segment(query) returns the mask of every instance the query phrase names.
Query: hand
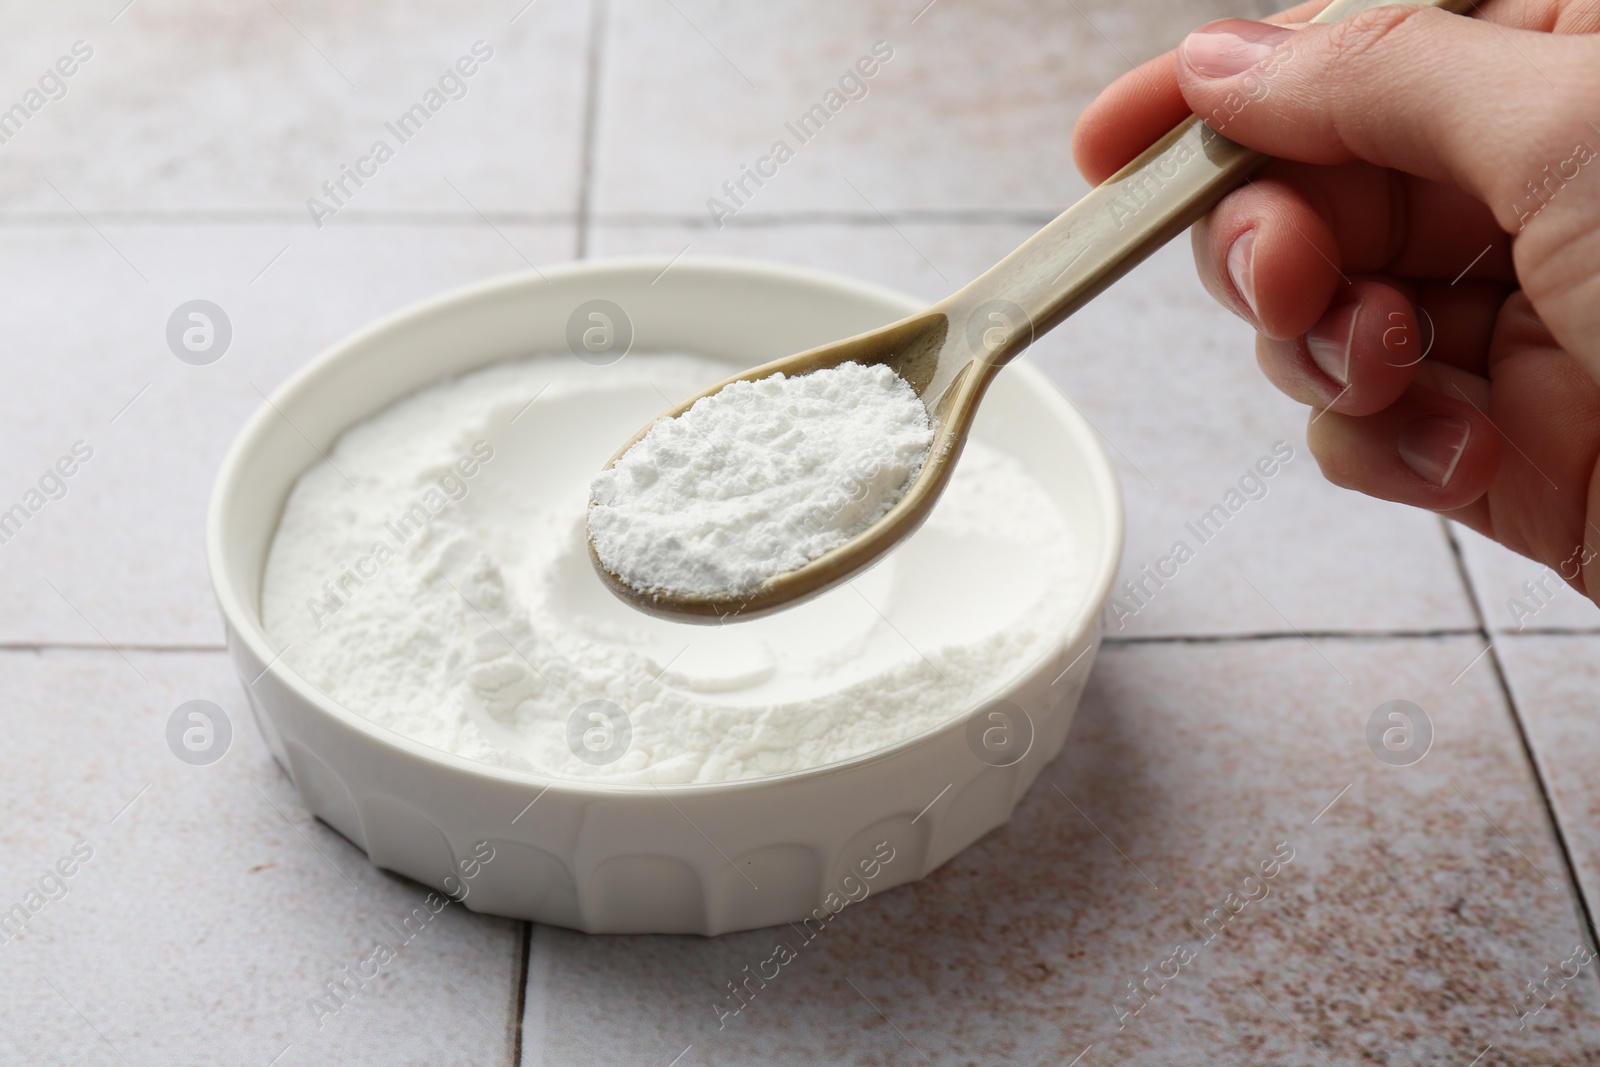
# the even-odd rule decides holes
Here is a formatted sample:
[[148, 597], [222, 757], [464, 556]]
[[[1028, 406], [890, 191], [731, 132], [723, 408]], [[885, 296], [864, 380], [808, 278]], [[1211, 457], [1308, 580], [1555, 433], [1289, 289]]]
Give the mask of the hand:
[[1082, 114], [1075, 135], [1075, 159], [1090, 181], [1102, 181], [1193, 111], [1234, 141], [1279, 158], [1195, 225], [1192, 237], [1199, 272], [1210, 293], [1256, 328], [1258, 363], [1277, 388], [1313, 409], [1307, 441], [1325, 475], [1337, 485], [1443, 513], [1554, 569], [1582, 593], [1600, 595], [1600, 91], [1600, 7], [1563, 0], [1487, 0], [1472, 19], [1418, 6], [1386, 6], [1328, 25], [1303, 25], [1324, 3], [1293, 8], [1269, 24], [1227, 19], [1200, 28], [1179, 47], [1117, 80]]

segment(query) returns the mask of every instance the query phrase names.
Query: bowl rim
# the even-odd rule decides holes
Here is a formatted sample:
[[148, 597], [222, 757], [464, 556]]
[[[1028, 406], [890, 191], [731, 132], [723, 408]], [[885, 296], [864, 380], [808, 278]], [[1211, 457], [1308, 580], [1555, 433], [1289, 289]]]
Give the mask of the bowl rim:
[[1125, 517], [1120, 484], [1096, 430], [1045, 374], [1019, 357], [1002, 373], [1022, 377], [1078, 443], [1096, 492], [1104, 503], [1102, 524], [1103, 550], [1095, 563], [1081, 608], [1049, 647], [964, 711], [893, 744], [829, 764], [758, 777], [703, 783], [647, 783], [564, 777], [487, 763], [438, 749], [376, 723], [329, 696], [283, 662], [244, 593], [228, 576], [232, 551], [222, 535], [223, 517], [236, 495], [244, 491], [238, 471], [273, 421], [278, 406], [292, 403], [319, 386], [319, 379], [353, 350], [382, 335], [463, 304], [528, 285], [535, 278], [548, 282], [590, 276], [657, 276], [670, 266], [732, 281], [753, 276], [878, 300], [913, 313], [925, 303], [897, 290], [830, 271], [774, 261], [724, 256], [662, 256], [646, 255], [583, 260], [506, 273], [458, 286], [403, 306], [343, 336], [295, 369], [257, 405], [234, 437], [214, 478], [206, 512], [205, 549], [210, 581], [231, 640], [243, 644], [271, 676], [310, 708], [374, 743], [441, 768], [510, 785], [587, 799], [658, 795], [665, 797], [715, 795], [833, 777], [888, 759], [951, 732], [965, 730], [970, 717], [1067, 648], [1091, 640], [1122, 559]]

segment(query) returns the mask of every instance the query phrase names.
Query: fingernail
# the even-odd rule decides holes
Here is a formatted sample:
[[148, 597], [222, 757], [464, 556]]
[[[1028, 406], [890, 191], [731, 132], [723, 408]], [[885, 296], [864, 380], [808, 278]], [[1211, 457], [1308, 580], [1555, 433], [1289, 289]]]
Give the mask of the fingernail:
[[1209, 78], [1222, 78], [1240, 74], [1271, 56], [1279, 45], [1295, 32], [1279, 26], [1239, 19], [1224, 19], [1206, 26], [1190, 34], [1181, 45], [1180, 52], [1187, 65], [1199, 75]]
[[1342, 386], [1348, 385], [1350, 380], [1349, 369], [1356, 321], [1361, 305], [1360, 300], [1340, 306], [1327, 314], [1306, 334], [1307, 348], [1314, 362], [1322, 372]]
[[1398, 453], [1405, 465], [1431, 485], [1441, 489], [1447, 487], [1463, 454], [1471, 432], [1470, 425], [1462, 419], [1447, 417], [1429, 417], [1418, 420], [1401, 430], [1397, 442]]
[[1253, 274], [1253, 249], [1256, 231], [1252, 228], [1247, 230], [1235, 239], [1227, 254], [1227, 269], [1231, 280], [1236, 290], [1245, 301], [1252, 315], [1259, 318], [1256, 306], [1255, 288]]

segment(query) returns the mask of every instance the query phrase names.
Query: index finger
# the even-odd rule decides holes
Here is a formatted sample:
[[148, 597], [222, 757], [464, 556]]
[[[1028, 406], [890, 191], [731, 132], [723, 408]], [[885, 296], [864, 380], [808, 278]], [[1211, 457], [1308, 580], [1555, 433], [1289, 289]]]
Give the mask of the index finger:
[[[1078, 168], [1089, 182], [1099, 184], [1192, 114], [1178, 87], [1174, 49], [1137, 67], [1115, 80], [1082, 113], [1073, 132], [1073, 155]], [[1309, 21], [1332, 0], [1311, 0], [1261, 21], [1284, 25]]]

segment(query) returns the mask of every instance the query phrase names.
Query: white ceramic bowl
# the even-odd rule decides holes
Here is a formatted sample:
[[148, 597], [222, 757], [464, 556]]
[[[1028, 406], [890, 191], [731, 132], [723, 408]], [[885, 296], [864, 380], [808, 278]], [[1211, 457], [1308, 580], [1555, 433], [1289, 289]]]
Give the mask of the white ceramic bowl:
[[[887, 749], [822, 768], [730, 783], [662, 787], [545, 778], [444, 754], [376, 725], [317, 690], [281, 661], [260, 620], [261, 584], [268, 550], [289, 491], [307, 467], [347, 429], [426, 384], [509, 357], [567, 348], [567, 321], [579, 304], [601, 297], [629, 309], [636, 351], [686, 351], [751, 365], [877, 326], [920, 308], [915, 300], [860, 282], [793, 267], [734, 260], [678, 261], [651, 258], [580, 263], [497, 278], [410, 307], [340, 342], [291, 377], [247, 423], [224, 460], [209, 506], [206, 553], [232, 656], [265, 740], [312, 812], [364, 850], [375, 864], [464, 898], [468, 908], [593, 932], [717, 933], [825, 917], [859, 895], [918, 879], [1009, 818], [1015, 803], [1063, 744], [1101, 637], [1101, 616], [1122, 545], [1122, 510], [1115, 477], [1092, 429], [1039, 373], [1024, 363], [1009, 367], [996, 381], [977, 421], [976, 437], [1020, 457], [1066, 512], [1089, 574], [1085, 599], [1048, 651], [981, 707]], [[491, 863], [471, 865], [483, 840], [495, 849]], [[1001, 741], [1000, 756], [983, 748], [986, 734]]]

